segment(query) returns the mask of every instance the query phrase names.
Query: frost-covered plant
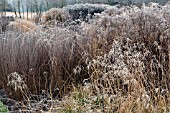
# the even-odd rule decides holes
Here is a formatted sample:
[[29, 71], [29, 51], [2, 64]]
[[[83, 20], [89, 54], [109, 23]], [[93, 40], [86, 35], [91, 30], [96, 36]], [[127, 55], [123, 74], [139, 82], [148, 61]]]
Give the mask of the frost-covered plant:
[[98, 4], [77, 4], [73, 5], [69, 5], [63, 8], [67, 9], [70, 15], [72, 20], [80, 19], [85, 20], [87, 19], [88, 13], [91, 17], [96, 13], [100, 13], [107, 9], [107, 8], [111, 6], [108, 5]]
[[[120, 89], [125, 90], [125, 85], [129, 85], [131, 84], [133, 88], [138, 88], [134, 85], [138, 85], [139, 87], [139, 84], [137, 80], [138, 79], [143, 75], [144, 64], [142, 60], [143, 55], [138, 52], [132, 51], [128, 51], [124, 52], [121, 43], [117, 41], [114, 41], [111, 49], [108, 54], [106, 54], [103, 56], [99, 56], [91, 61], [89, 61], [87, 65], [88, 71], [90, 75], [90, 79], [93, 85], [94, 85], [108, 89], [106, 92], [108, 93], [113, 90], [115, 90], [115, 91]], [[132, 89], [130, 90], [135, 90], [133, 89]], [[116, 93], [121, 93], [119, 92], [118, 92]]]
[[27, 89], [27, 85], [25, 83], [23, 79], [23, 75], [21, 75], [16, 72], [12, 73], [8, 76], [8, 84], [6, 85], [13, 87], [15, 91], [20, 90]]
[[[168, 50], [170, 36], [169, 31], [169, 5], [161, 6], [154, 4], [150, 6], [144, 6], [141, 8], [134, 6], [113, 7], [100, 14], [95, 14], [94, 18], [87, 22], [84, 22], [78, 19], [79, 24], [59, 27], [53, 26], [46, 26], [42, 25], [37, 27], [36, 30], [23, 34], [15, 32], [9, 32], [0, 36], [0, 86], [18, 97], [22, 98], [22, 96], [7, 86], [8, 81], [7, 76], [14, 72], [18, 72], [21, 75], [25, 75], [25, 83], [32, 94], [39, 94], [43, 91], [47, 92], [49, 98], [58, 97], [64, 96], [72, 88], [72, 84], [76, 85], [80, 83], [84, 82], [84, 86], [80, 86], [83, 90], [82, 92], [88, 95], [89, 97], [82, 95], [77, 96], [76, 99], [71, 101], [75, 104], [78, 101], [85, 108], [91, 106], [89, 110], [95, 109], [95, 110], [100, 108], [100, 112], [106, 110], [125, 112], [127, 110], [135, 110], [143, 108], [143, 111], [158, 107], [156, 102], [163, 102], [166, 107], [168, 105], [169, 85], [169, 49]], [[70, 107], [68, 110], [76, 105], [66, 103], [62, 102]]]
[[6, 31], [7, 28], [7, 24], [8, 25], [10, 21], [14, 21], [14, 17], [10, 16], [0, 16], [0, 33], [2, 33]]
[[[169, 20], [165, 17], [164, 13], [167, 11], [162, 7], [168, 7], [168, 3], [166, 6], [161, 6], [157, 4], [151, 4], [148, 6], [143, 6], [140, 10], [137, 6], [127, 7], [123, 7], [119, 9], [115, 7], [111, 11], [107, 10], [101, 14], [97, 14], [95, 19], [90, 21], [89, 24], [84, 24], [86, 27], [82, 29], [85, 33], [86, 31], [88, 37], [94, 37], [90, 40], [96, 43], [92, 47], [97, 51], [89, 51], [88, 55], [86, 55], [85, 59], [87, 66], [89, 76], [90, 83], [84, 82], [84, 87], [82, 88], [89, 89], [92, 93], [92, 98], [96, 97], [102, 99], [101, 104], [103, 104], [103, 110], [107, 105], [104, 96], [108, 94], [114, 95], [117, 99], [120, 97], [123, 104], [119, 105], [127, 106], [129, 105], [127, 96], [130, 92], [130, 96], [134, 96], [134, 102], [136, 97], [138, 103], [134, 103], [136, 108], [136, 104], [140, 104], [144, 109], [148, 110], [154, 107], [157, 109], [157, 102], [162, 102], [162, 99], [169, 99], [169, 90], [168, 81], [170, 80], [168, 71], [169, 69], [169, 48], [168, 50], [169, 44]], [[118, 111], [123, 112], [126, 108], [119, 107]], [[99, 40], [100, 38], [103, 43], [101, 44]], [[86, 57], [93, 55], [92, 60], [90, 57]], [[86, 82], [89, 79], [85, 79]], [[158, 97], [161, 96], [162, 98]]]
[[16, 19], [15, 21], [11, 22], [7, 25], [7, 30], [10, 31], [22, 32], [23, 33], [32, 31], [36, 29], [36, 27], [35, 23], [32, 22], [28, 20], [20, 19]]
[[[160, 6], [157, 4], [150, 4], [150, 6], [144, 6], [140, 9], [135, 6], [130, 7], [128, 6], [122, 7], [119, 9], [115, 8], [117, 7], [112, 8], [110, 12], [106, 10], [105, 12], [100, 15], [97, 15], [97, 19], [93, 21], [93, 25], [90, 25], [94, 32], [94, 34], [90, 33], [88, 34], [92, 37], [104, 37], [106, 41], [108, 48], [112, 48], [111, 47], [113, 40], [120, 40], [122, 44], [122, 46], [127, 44], [127, 40], [130, 49], [124, 48], [124, 51], [133, 51], [140, 52], [140, 54], [145, 55], [144, 64], [145, 75], [153, 75], [145, 77], [147, 78], [151, 81], [155, 80], [158, 81], [161, 76], [165, 76], [167, 82], [168, 76], [166, 76], [168, 71], [167, 70], [169, 69], [165, 59], [168, 59], [169, 32], [169, 23], [170, 25], [168, 18], [165, 18], [164, 13], [165, 15], [166, 11], [164, 7], [168, 8], [168, 4], [165, 6]], [[102, 45], [106, 47], [105, 43]], [[152, 62], [155, 61], [155, 63]], [[158, 8], [161, 7], [163, 8]]]
[[68, 20], [69, 19], [69, 15], [67, 11], [67, 10], [60, 8], [52, 8], [48, 10], [49, 11], [44, 12], [41, 18], [41, 22], [45, 24], [46, 23], [51, 21], [55, 21], [64, 22]]

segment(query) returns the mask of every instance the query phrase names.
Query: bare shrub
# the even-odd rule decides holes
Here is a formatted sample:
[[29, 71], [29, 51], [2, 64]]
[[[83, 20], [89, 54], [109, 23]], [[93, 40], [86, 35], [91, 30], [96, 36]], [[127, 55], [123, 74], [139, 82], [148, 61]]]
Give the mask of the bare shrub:
[[32, 21], [36, 23], [39, 23], [41, 19], [41, 16], [35, 15], [34, 14]]
[[43, 14], [41, 18], [41, 22], [44, 23], [49, 22], [47, 21], [51, 21], [54, 20], [52, 21], [56, 20], [54, 21], [64, 22], [69, 19], [69, 15], [67, 11], [67, 10], [60, 8], [52, 8], [50, 9]]
[[91, 17], [96, 13], [100, 13], [107, 9], [107, 8], [111, 6], [107, 5], [99, 4], [90, 4], [86, 3], [88, 4], [81, 4], [69, 5], [64, 8], [67, 9], [70, 15], [72, 20], [80, 19], [85, 20], [87, 19], [85, 18], [89, 15], [87, 14], [91, 15]]

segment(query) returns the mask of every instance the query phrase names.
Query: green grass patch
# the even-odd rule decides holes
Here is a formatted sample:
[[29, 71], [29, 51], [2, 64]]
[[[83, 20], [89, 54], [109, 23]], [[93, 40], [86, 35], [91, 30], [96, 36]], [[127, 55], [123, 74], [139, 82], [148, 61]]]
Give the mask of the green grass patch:
[[0, 113], [9, 113], [9, 112], [6, 106], [0, 101]]

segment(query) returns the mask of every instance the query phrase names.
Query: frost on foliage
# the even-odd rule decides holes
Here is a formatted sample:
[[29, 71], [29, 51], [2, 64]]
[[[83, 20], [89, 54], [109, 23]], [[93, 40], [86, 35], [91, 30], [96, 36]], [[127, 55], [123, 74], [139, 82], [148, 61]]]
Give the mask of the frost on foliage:
[[[159, 62], [165, 62], [164, 58], [165, 59], [167, 59], [167, 48], [169, 41], [170, 31], [169, 27], [170, 23], [169, 24], [170, 15], [169, 11], [170, 7], [169, 4], [163, 6], [153, 3], [152, 3], [147, 6], [143, 5], [141, 9], [135, 6], [124, 6], [120, 8], [114, 7], [108, 9], [101, 14], [96, 15], [97, 20], [95, 24], [97, 29], [96, 28], [96, 33], [101, 36], [106, 38], [108, 44], [112, 44], [111, 40], [116, 39], [121, 40], [123, 45], [126, 44], [127, 40], [129, 40], [129, 48], [134, 48], [138, 47], [136, 50], [136, 56], [147, 53], [152, 53], [154, 55], [150, 57], [150, 55], [143, 59], [144, 61], [145, 59], [145, 65], [152, 65], [146, 60], [153, 59], [152, 57], [156, 54], [156, 58], [158, 61], [158, 54], [162, 54], [162, 57]], [[158, 43], [156, 46], [154, 42]], [[140, 54], [138, 53], [137, 52], [140, 52]], [[162, 51], [164, 54], [161, 53]]]
[[67, 10], [59, 8], [52, 8], [48, 10], [49, 11], [44, 12], [41, 18], [42, 23], [46, 23], [50, 21], [56, 21], [63, 22], [69, 19], [69, 15], [67, 11]]
[[[135, 76], [136, 72], [140, 67], [142, 71], [143, 69], [143, 62], [141, 60], [142, 54], [140, 54], [140, 52], [127, 51], [125, 52], [123, 51], [121, 43], [117, 41], [114, 41], [113, 45], [111, 49], [108, 54], [106, 54], [102, 57], [103, 56], [98, 56], [97, 59], [93, 59], [88, 65], [88, 70], [93, 70], [92, 73], [94, 72], [98, 72], [99, 74], [99, 79], [100, 77], [104, 78], [109, 76], [110, 77], [114, 79], [115, 78], [119, 78], [126, 79], [133, 75]], [[133, 67], [134, 68], [129, 68], [129, 67]], [[131, 65], [133, 66], [128, 66]]]
[[100, 13], [107, 9], [107, 8], [111, 6], [108, 5], [94, 4], [77, 4], [73, 5], [69, 5], [65, 7], [66, 11], [67, 9], [70, 15], [73, 20], [80, 19], [84, 19], [82, 20], [86, 19], [86, 18], [88, 15], [89, 13], [92, 17], [94, 14], [95, 13]]
[[23, 75], [21, 75], [16, 72], [12, 73], [8, 76], [8, 84], [6, 85], [13, 87], [15, 91], [21, 90], [22, 92], [22, 90], [27, 88], [27, 86], [24, 81], [23, 79]]

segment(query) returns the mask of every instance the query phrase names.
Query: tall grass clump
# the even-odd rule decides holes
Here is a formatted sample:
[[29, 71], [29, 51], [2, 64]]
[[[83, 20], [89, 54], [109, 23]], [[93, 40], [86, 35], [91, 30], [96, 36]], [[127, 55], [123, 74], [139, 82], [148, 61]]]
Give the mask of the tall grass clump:
[[[65, 28], [55, 28], [51, 28], [42, 32], [43, 28], [38, 28], [34, 33], [33, 31], [25, 33], [10, 32], [5, 34], [1, 35], [0, 42], [1, 61], [0, 68], [0, 74], [1, 72], [0, 81], [0, 86], [6, 91], [10, 98], [17, 100], [23, 101], [27, 106], [28, 104], [28, 109], [34, 108], [32, 106], [32, 100], [36, 100], [36, 97], [33, 95], [46, 95], [45, 97], [51, 100], [55, 97], [59, 97], [69, 91], [71, 87], [70, 85], [79, 81], [79, 79], [76, 80], [73, 72], [73, 68], [78, 65], [84, 63], [81, 60], [81, 49], [78, 45], [76, 41], [78, 37], [75, 33]], [[83, 75], [81, 79], [84, 79]]]
[[[144, 5], [140, 8], [134, 6], [110, 7], [100, 14], [94, 14], [94, 17], [87, 22], [81, 21], [80, 25], [61, 27], [52, 26], [52, 27], [41, 25], [37, 26], [35, 30], [24, 33], [20, 32], [9, 32], [0, 35], [0, 86], [4, 88], [11, 98], [24, 101], [24, 104], [28, 106], [29, 109], [33, 108], [31, 99], [36, 100], [32, 95], [46, 95], [48, 99], [52, 100], [56, 97], [57, 104], [53, 103], [51, 111], [56, 112], [139, 112], [169, 112], [170, 100], [170, 96], [169, 92], [170, 88], [170, 77], [169, 72], [170, 58], [169, 54], [170, 36], [170, 26], [169, 15], [170, 8], [169, 4], [163, 6], [152, 3], [147, 6]], [[52, 17], [56, 17], [57, 15], [52, 13]], [[62, 97], [62, 102], [58, 99]]]
[[0, 86], [4, 87], [9, 93], [12, 92], [10, 97], [15, 97], [19, 99], [23, 98], [23, 95], [20, 94], [20, 90], [18, 90], [17, 85], [22, 86], [21, 84], [25, 84], [24, 87], [27, 87], [27, 91], [28, 95], [31, 93], [36, 94], [40, 94], [42, 90], [46, 90], [52, 93], [56, 93], [55, 90], [58, 89], [62, 90], [66, 89], [65, 86], [70, 84], [70, 81], [76, 82], [73, 72], [73, 68], [80, 64], [84, 64], [83, 63], [81, 56], [83, 49], [82, 47], [84, 42], [83, 37], [70, 30], [66, 28], [60, 28], [58, 27], [46, 29], [46, 28], [39, 26], [35, 31], [31, 31], [26, 33], [16, 32], [11, 32], [1, 35], [1, 64], [1, 78]]
[[24, 32], [28, 32], [36, 29], [37, 26], [36, 26], [34, 22], [28, 20], [22, 19], [16, 19], [15, 21], [11, 22], [10, 21], [6, 28], [8, 32], [9, 31], [11, 31], [22, 32], [20, 33]]

